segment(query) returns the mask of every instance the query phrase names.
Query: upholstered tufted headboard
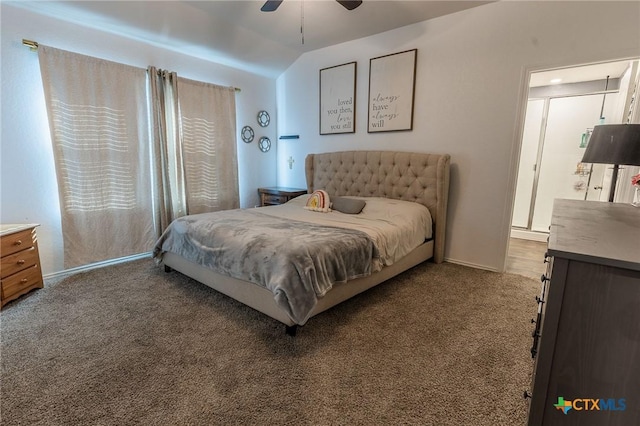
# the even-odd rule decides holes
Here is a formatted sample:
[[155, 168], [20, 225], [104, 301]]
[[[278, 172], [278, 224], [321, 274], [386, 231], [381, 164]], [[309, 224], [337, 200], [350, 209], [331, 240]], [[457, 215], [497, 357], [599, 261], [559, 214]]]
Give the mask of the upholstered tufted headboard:
[[347, 196], [384, 197], [421, 203], [429, 208], [434, 222], [434, 260], [437, 264], [443, 261], [449, 181], [450, 156], [446, 154], [430, 154], [392, 151], [345, 151], [339, 152], [316, 154], [308, 154], [305, 163], [307, 184], [309, 192], [319, 189], [325, 190], [332, 196]]

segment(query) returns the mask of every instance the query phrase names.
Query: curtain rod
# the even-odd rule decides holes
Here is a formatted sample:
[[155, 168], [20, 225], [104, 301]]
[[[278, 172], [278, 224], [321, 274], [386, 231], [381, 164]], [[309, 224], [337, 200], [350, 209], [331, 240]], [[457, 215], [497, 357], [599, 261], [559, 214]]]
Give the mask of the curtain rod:
[[[23, 39], [22, 40], [22, 44], [30, 48], [31, 51], [37, 51], [39, 44], [36, 42], [31, 40]], [[234, 86], [234, 90], [237, 92], [241, 92], [241, 88], [235, 87]]]
[[22, 39], [22, 44], [30, 48], [31, 51], [37, 51], [38, 47], [38, 43], [34, 41], [25, 39]]

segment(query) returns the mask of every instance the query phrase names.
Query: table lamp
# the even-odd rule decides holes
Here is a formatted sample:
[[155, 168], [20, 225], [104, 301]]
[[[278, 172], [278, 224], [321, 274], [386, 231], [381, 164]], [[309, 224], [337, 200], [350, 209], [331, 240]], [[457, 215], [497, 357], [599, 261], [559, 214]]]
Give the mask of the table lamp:
[[619, 165], [640, 165], [640, 124], [611, 124], [607, 125], [599, 125], [595, 126], [582, 160], [583, 163], [613, 164], [613, 171], [609, 196], [609, 202], [613, 202], [618, 174], [619, 169]]

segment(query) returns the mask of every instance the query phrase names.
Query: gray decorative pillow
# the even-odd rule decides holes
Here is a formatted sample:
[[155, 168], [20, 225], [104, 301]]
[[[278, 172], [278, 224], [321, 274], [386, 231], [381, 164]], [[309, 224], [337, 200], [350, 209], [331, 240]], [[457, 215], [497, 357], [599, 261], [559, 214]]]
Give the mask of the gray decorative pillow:
[[367, 203], [363, 200], [350, 198], [338, 197], [332, 197], [332, 209], [339, 211], [346, 214], [359, 214]]

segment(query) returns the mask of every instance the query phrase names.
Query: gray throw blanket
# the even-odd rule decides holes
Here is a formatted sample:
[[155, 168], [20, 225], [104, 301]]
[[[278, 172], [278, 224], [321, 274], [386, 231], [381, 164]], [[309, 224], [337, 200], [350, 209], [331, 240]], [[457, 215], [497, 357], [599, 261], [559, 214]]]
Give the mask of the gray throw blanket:
[[365, 232], [284, 219], [260, 213], [260, 209], [237, 209], [225, 211], [186, 216], [175, 220], [166, 230], [156, 244], [153, 257], [160, 262], [163, 252], [172, 252], [221, 274], [258, 284], [272, 291], [276, 302], [295, 323], [302, 325], [306, 322], [319, 297], [323, 297], [333, 284], [372, 274], [372, 260], [379, 255], [374, 243]]

